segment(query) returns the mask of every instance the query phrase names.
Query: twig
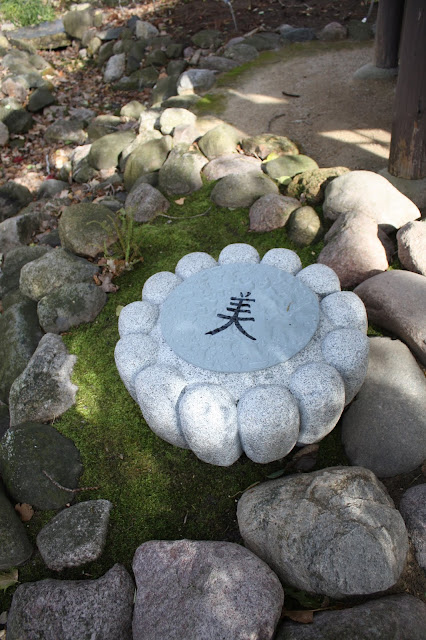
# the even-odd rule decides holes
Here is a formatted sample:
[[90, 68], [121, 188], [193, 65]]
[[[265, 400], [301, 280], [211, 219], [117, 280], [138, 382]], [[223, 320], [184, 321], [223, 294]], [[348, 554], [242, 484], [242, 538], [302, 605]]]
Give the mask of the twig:
[[60, 484], [55, 480], [44, 470], [42, 470], [42, 473], [58, 488], [67, 492], [72, 493], [77, 493], [77, 492], [98, 490], [101, 487], [97, 486], [89, 487], [84, 487], [73, 489], [67, 488]]
[[267, 132], [270, 132], [272, 123], [276, 120], [286, 115], [285, 113], [281, 113], [274, 116], [270, 119], [268, 123]]
[[282, 95], [289, 97], [299, 98], [300, 96], [300, 94], [290, 93], [283, 90], [282, 93]]
[[191, 216], [171, 216], [166, 214], [160, 213], [157, 215], [171, 219], [179, 220], [186, 219], [190, 219], [204, 216], [205, 215], [210, 211], [212, 207], [210, 206], [205, 212]]

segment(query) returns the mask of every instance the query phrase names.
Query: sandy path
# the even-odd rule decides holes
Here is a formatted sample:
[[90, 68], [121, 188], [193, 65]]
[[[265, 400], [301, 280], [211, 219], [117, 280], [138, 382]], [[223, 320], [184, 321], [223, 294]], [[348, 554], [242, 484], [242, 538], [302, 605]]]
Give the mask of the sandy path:
[[[289, 137], [298, 144], [302, 152], [313, 157], [321, 167], [346, 166], [351, 169], [362, 169], [377, 170], [386, 166], [389, 149], [393, 102], [396, 80], [386, 81], [355, 81], [352, 74], [363, 65], [373, 60], [373, 45], [362, 46], [351, 50], [315, 52], [312, 56], [297, 57], [289, 61], [265, 64], [260, 68], [253, 68], [226, 91], [228, 98], [223, 119], [251, 134], [268, 131]], [[282, 96], [282, 91], [299, 94], [299, 98]]]

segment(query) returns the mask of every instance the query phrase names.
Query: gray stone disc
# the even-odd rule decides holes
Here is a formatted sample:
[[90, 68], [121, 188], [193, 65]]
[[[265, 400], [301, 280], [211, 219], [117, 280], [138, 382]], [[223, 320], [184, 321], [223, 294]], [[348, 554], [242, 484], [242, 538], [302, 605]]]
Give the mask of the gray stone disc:
[[308, 344], [317, 328], [319, 320], [319, 303], [316, 294], [300, 280], [288, 273], [269, 265], [236, 263], [219, 266], [204, 270], [188, 278], [173, 290], [162, 305], [160, 316], [161, 331], [166, 341], [173, 351], [188, 362], [208, 370], [223, 372], [246, 372], [267, 368], [289, 359]]

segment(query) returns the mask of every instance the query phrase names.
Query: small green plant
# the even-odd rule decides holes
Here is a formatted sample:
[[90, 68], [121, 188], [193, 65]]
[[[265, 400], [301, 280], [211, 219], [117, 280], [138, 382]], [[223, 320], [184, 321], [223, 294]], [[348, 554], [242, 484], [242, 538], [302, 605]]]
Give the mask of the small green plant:
[[55, 16], [54, 10], [50, 3], [50, 0], [2, 0], [0, 10], [5, 19], [9, 20], [18, 26], [30, 26], [40, 24], [41, 22], [54, 20]]
[[140, 251], [140, 244], [135, 234], [136, 229], [133, 212], [128, 212], [123, 207], [115, 215], [110, 217], [113, 226], [118, 238], [117, 242], [114, 247], [117, 255], [114, 257], [124, 261], [124, 267], [126, 270], [131, 269], [134, 264], [141, 260]]

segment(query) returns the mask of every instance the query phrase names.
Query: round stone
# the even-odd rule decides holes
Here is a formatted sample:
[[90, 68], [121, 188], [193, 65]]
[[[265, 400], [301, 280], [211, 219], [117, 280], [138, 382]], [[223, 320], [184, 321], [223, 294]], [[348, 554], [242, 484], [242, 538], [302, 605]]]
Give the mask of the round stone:
[[300, 271], [297, 276], [302, 282], [318, 294], [321, 298], [335, 292], [340, 291], [340, 283], [337, 274], [330, 268], [322, 264], [312, 264]]
[[132, 397], [136, 399], [134, 384], [134, 379], [141, 370], [155, 362], [158, 349], [158, 345], [149, 336], [141, 334], [127, 334], [120, 339], [115, 348], [115, 360], [118, 371], [122, 380]]
[[121, 338], [125, 335], [138, 333], [147, 334], [152, 330], [158, 318], [159, 312], [158, 306], [145, 301], [136, 301], [126, 306], [120, 313], [118, 324], [118, 329]]
[[218, 261], [220, 265], [236, 263], [257, 263], [261, 260], [256, 249], [250, 245], [242, 243], [233, 243], [235, 244], [227, 245], [221, 252]]
[[202, 271], [189, 278], [171, 292], [161, 309], [160, 320], [162, 335], [173, 351], [186, 361], [207, 370], [223, 372], [243, 372], [261, 370], [287, 360], [306, 346], [317, 329], [319, 318], [319, 303], [316, 295], [298, 279], [281, 269], [262, 264], [235, 264], [224, 265]]
[[296, 275], [302, 268], [302, 263], [297, 253], [288, 249], [280, 248], [275, 248], [268, 251], [264, 256], [260, 263], [276, 267], [294, 275]]
[[175, 271], [176, 275], [183, 279], [185, 279], [205, 269], [211, 268], [217, 265], [216, 261], [208, 254], [204, 252], [193, 252], [181, 258], [177, 264]]
[[345, 406], [356, 396], [365, 378], [368, 366], [369, 344], [367, 336], [363, 333], [355, 329], [338, 329], [328, 333], [322, 342], [321, 346], [324, 359], [339, 372], [343, 379], [345, 384]]
[[143, 299], [154, 304], [162, 304], [174, 288], [181, 282], [181, 278], [170, 272], [165, 271], [163, 272], [159, 272], [150, 277], [145, 283], [142, 290], [142, 295]]

